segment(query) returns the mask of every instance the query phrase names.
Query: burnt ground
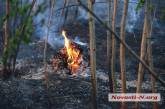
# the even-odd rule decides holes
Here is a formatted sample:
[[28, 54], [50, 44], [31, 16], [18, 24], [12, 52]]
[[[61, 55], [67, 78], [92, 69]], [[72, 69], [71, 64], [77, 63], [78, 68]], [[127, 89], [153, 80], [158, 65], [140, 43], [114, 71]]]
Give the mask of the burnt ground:
[[[83, 80], [79, 78], [74, 78], [66, 76], [61, 76], [54, 74], [49, 78], [50, 85], [49, 83], [49, 91], [46, 90], [45, 85], [43, 80], [27, 79], [15, 79], [7, 81], [0, 81], [1, 85], [0, 86], [1, 90], [0, 97], [0, 102], [1, 100], [0, 106], [4, 109], [24, 109], [22, 108], [29, 109], [90, 109], [91, 101], [90, 97], [91, 86], [89, 81], [87, 80]], [[106, 91], [104, 87], [102, 90], [100, 86], [99, 92], [100, 96], [99, 97], [99, 104], [98, 106], [103, 109], [110, 109], [110, 106], [105, 98], [107, 98], [107, 88]], [[101, 83], [105, 86], [107, 84], [105, 83]]]
[[[47, 55], [49, 79], [49, 89], [47, 90], [45, 83], [44, 77], [43, 62], [43, 52], [44, 44], [42, 40], [36, 39], [34, 38], [32, 42], [28, 45], [23, 45], [20, 50], [17, 61], [17, 73], [16, 77], [5, 80], [0, 79], [0, 109], [62, 109], [91, 109], [91, 87], [90, 78], [88, 75], [87, 77], [79, 76], [74, 77], [70, 75], [66, 74], [66, 70], [61, 70], [57, 72], [53, 71], [50, 65], [49, 59], [57, 51], [48, 46]], [[96, 39], [97, 47], [97, 65], [98, 101], [98, 105], [99, 109], [111, 109], [112, 105], [108, 101], [108, 95], [109, 91], [108, 82], [108, 76], [106, 70], [106, 61], [102, 60], [106, 58], [106, 31], [101, 26], [97, 25], [96, 31], [97, 41]], [[165, 41], [163, 35], [160, 34], [158, 39], [156, 35], [155, 37], [153, 45], [154, 66], [156, 67], [155, 70], [163, 77], [165, 71], [164, 68], [165, 62], [164, 58], [165, 49], [164, 45]], [[127, 91], [133, 93], [136, 89], [136, 83], [138, 63], [128, 52], [127, 57]], [[79, 36], [82, 40], [87, 42], [89, 41], [87, 28], [88, 24], [86, 22], [82, 23], [67, 24], [65, 28], [69, 32], [70, 36]], [[127, 33], [127, 42], [138, 54], [141, 39], [137, 37], [141, 34], [139, 30], [135, 30], [135, 37], [131, 37], [133, 33]], [[159, 109], [164, 109], [165, 100], [165, 88], [158, 83], [157, 84], [157, 92], [161, 93], [162, 99], [159, 103]], [[146, 73], [142, 87], [142, 92], [151, 92], [150, 75]], [[117, 60], [116, 66], [117, 90], [120, 93], [121, 85], [119, 69], [119, 60]], [[142, 109], [151, 109], [152, 103], [141, 103]], [[134, 103], [128, 103], [128, 109], [132, 109]], [[115, 104], [115, 108], [119, 108], [119, 103]], [[89, 74], [89, 67], [86, 72]], [[70, 29], [71, 27], [76, 29]], [[119, 45], [116, 46], [119, 47]], [[118, 53], [118, 47], [117, 50]]]
[[[91, 88], [90, 77], [77, 76], [73, 76], [66, 74], [66, 70], [60, 70], [56, 72], [52, 70], [52, 66], [48, 65], [49, 83], [49, 89], [47, 90], [44, 78], [44, 72], [42, 64], [41, 65], [42, 61], [34, 64], [32, 59], [26, 60], [28, 59], [23, 59], [25, 60], [19, 60], [17, 67], [19, 75], [18, 74], [16, 78], [11, 78], [7, 80], [0, 80], [0, 107], [3, 107], [3, 109], [58, 109], [91, 109]], [[111, 104], [108, 102], [107, 97], [109, 91], [108, 82], [108, 77], [106, 73], [105, 72], [101, 70], [97, 70], [98, 95], [98, 105], [99, 109], [111, 109]], [[137, 81], [128, 81], [127, 84], [127, 90], [129, 90], [129, 92], [133, 92], [136, 88], [135, 83]], [[148, 92], [149, 92], [150, 88], [150, 82], [149, 84], [147, 80], [143, 85], [142, 87], [143, 91]], [[141, 109], [150, 109], [152, 105], [150, 104], [152, 103], [145, 103], [140, 106], [144, 107]], [[117, 89], [119, 93], [120, 91], [121, 81], [117, 79]], [[158, 92], [163, 92], [164, 88], [162, 87], [157, 87], [158, 91]], [[159, 102], [159, 105], [160, 109], [163, 109], [163, 103], [165, 102]], [[129, 103], [129, 109], [132, 109], [133, 103]], [[115, 107], [115, 108], [119, 108], [119, 104], [112, 104], [116, 106]], [[164, 97], [163, 93], [162, 94]]]

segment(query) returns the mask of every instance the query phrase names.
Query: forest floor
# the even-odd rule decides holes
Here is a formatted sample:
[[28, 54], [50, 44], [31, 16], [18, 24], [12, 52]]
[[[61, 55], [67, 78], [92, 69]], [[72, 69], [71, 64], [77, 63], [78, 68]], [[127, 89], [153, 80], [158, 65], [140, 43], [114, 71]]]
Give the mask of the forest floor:
[[[17, 71], [16, 77], [5, 80], [0, 79], [0, 109], [91, 109], [92, 102], [91, 101], [91, 84], [90, 79], [89, 68], [86, 69], [89, 75], [85, 76], [74, 76], [66, 74], [65, 69], [60, 70], [56, 72], [52, 69], [50, 62], [51, 57], [57, 52], [49, 46], [47, 52], [48, 66], [48, 70], [49, 78], [48, 76], [49, 83], [49, 87], [47, 90], [44, 78], [43, 54], [44, 44], [43, 40], [34, 39], [29, 45], [25, 45], [21, 46], [17, 61], [16, 67]], [[112, 109], [112, 106], [110, 102], [108, 102], [108, 96], [109, 90], [108, 81], [108, 75], [106, 71], [106, 62], [102, 61], [106, 54], [106, 37], [105, 30], [101, 29], [104, 31], [97, 30], [96, 32], [98, 40], [96, 40], [97, 46], [97, 70], [98, 96], [98, 105], [99, 109]], [[136, 71], [138, 66], [137, 62], [128, 53], [127, 55], [129, 60], [127, 63], [128, 68], [126, 73], [127, 77], [127, 92], [134, 93], [136, 89], [136, 83], [137, 75]], [[163, 57], [165, 52], [164, 48], [160, 48], [160, 47], [164, 40], [160, 39], [161, 43], [155, 42], [154, 48], [156, 52], [154, 52], [154, 59], [156, 67], [156, 71], [160, 74], [165, 72], [164, 68], [165, 62]], [[76, 23], [78, 24], [72, 25], [67, 25], [66, 30], [70, 31], [70, 35], [74, 36], [78, 36], [84, 40], [88, 41], [87, 28], [87, 24], [83, 23], [83, 25]], [[165, 101], [165, 88], [158, 83], [156, 88], [158, 93], [161, 93], [162, 100], [158, 103], [159, 105], [159, 109], [164, 109]], [[142, 92], [151, 92], [150, 74], [145, 74], [144, 81], [142, 87]], [[135, 39], [134, 38], [128, 40], [129, 45], [137, 52], [139, 51], [140, 39], [136, 39], [138, 42], [134, 44]], [[121, 88], [121, 84], [118, 62], [117, 63], [116, 79], [117, 81], [117, 92], [120, 92]], [[142, 109], [151, 109], [152, 107], [151, 103], [141, 103]], [[132, 109], [134, 103], [128, 103], [128, 109]], [[119, 108], [119, 103], [112, 103], [115, 104], [115, 109]], [[70, 27], [81, 27], [79, 29], [75, 28], [75, 30], [71, 30]], [[83, 39], [84, 35], [87, 38]]]
[[[90, 76], [74, 76], [66, 74], [64, 69], [57, 72], [53, 71], [53, 70], [50, 64], [48, 64], [49, 82], [49, 89], [47, 90], [45, 83], [44, 77], [44, 73], [43, 60], [41, 53], [43, 49], [43, 41], [39, 41], [37, 42], [30, 45], [32, 46], [24, 46], [21, 52], [20, 51], [21, 57], [17, 60], [17, 64], [16, 66], [18, 71], [17, 72], [16, 78], [11, 78], [7, 80], [0, 80], [0, 107], [3, 107], [3, 109], [60, 109], [91, 109], [91, 90]], [[99, 109], [111, 109], [111, 105], [108, 101], [109, 86], [108, 85], [108, 76], [106, 71], [97, 69], [97, 73], [98, 93], [98, 105]], [[131, 79], [127, 81], [127, 91], [134, 92], [136, 87], [136, 80]], [[144, 80], [142, 88], [144, 92], [151, 92], [150, 82]], [[117, 89], [120, 93], [121, 86], [121, 82], [120, 77], [118, 72], [116, 76], [117, 78]], [[165, 89], [161, 86], [157, 88], [159, 93], [160, 91], [163, 99], [164, 99], [164, 94]], [[152, 105], [148, 105], [149, 103], [144, 103], [140, 105], [145, 109], [150, 109]], [[159, 104], [160, 109], [163, 109], [164, 100], [162, 100]], [[133, 103], [129, 103], [129, 108], [132, 109]], [[49, 46], [48, 55], [52, 50]], [[21, 53], [26, 52], [25, 55], [21, 54]], [[127, 72], [127, 76], [131, 72]], [[31, 53], [27, 53], [31, 51]]]

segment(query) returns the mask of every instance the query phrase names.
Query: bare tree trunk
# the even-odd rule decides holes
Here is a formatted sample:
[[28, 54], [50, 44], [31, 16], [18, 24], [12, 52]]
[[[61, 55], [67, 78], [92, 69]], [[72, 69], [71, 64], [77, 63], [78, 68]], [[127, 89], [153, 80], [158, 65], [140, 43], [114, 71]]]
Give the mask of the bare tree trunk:
[[49, 35], [51, 24], [52, 17], [53, 15], [53, 11], [55, 4], [56, 0], [54, 0], [50, 1], [50, 3], [49, 16], [48, 20], [47, 29], [48, 29], [46, 35], [45, 43], [44, 48], [44, 56], [43, 60], [44, 64], [44, 75], [45, 79], [46, 89], [48, 96], [48, 107], [51, 109], [51, 103], [52, 105], [51, 100], [52, 102], [49, 92], [49, 75], [47, 71], [47, 53], [46, 55], [47, 51], [47, 46]]
[[[95, 22], [93, 17], [89, 12], [88, 16], [89, 14], [89, 28], [90, 44], [90, 70], [91, 74], [92, 90], [92, 100], [93, 104], [92, 109], [97, 109], [97, 87], [96, 72], [96, 46], [95, 42], [96, 44], [95, 39]], [[93, 11], [93, 2], [92, 0], [88, 0], [88, 6], [89, 10]]]
[[[149, 34], [147, 38], [147, 61], [148, 65], [152, 68], [150, 69], [154, 69], [153, 63], [152, 48], [151, 40], [152, 32], [153, 21], [154, 22], [153, 20], [151, 25], [151, 12], [149, 11], [148, 26], [149, 27], [148, 32]], [[156, 89], [155, 84], [156, 86], [156, 81], [154, 77], [151, 75], [151, 81], [152, 93], [156, 93]], [[153, 104], [153, 109], [158, 109], [158, 104], [159, 103], [155, 102]], [[156, 10], [155, 8], [153, 19], [154, 21]]]
[[[125, 48], [121, 43], [120, 46], [120, 65], [121, 69], [120, 67], [121, 71], [121, 75], [122, 87], [121, 86], [122, 90], [122, 93], [126, 93], [126, 76], [125, 71], [126, 73], [125, 57]], [[128, 7], [128, 1], [130, 0], [124, 0], [124, 7], [121, 23], [121, 27], [120, 34], [121, 40], [125, 42], [125, 33], [126, 19]], [[125, 109], [126, 108], [126, 104], [123, 102], [122, 101], [121, 109]]]
[[[147, 31], [147, 16], [145, 11], [145, 17], [143, 31], [142, 39], [141, 46], [141, 51], [140, 54], [141, 52], [140, 56], [141, 60], [145, 60], [146, 46]], [[140, 63], [139, 62], [138, 76], [137, 88], [136, 92], [138, 93], [142, 92], [139, 90], [141, 90], [142, 80], [144, 72], [144, 68], [142, 64]]]
[[44, 65], [44, 72], [46, 84], [47, 89], [49, 86], [48, 76], [47, 69], [47, 53], [46, 55], [47, 50], [47, 46], [49, 35], [51, 23], [51, 19], [53, 15], [53, 11], [55, 3], [55, 0], [52, 0], [51, 6], [50, 7], [50, 11], [48, 21], [47, 27], [48, 29], [46, 35], [45, 43], [44, 50], [44, 59], [43, 57]]
[[[6, 0], [6, 7], [5, 5], [6, 11], [6, 19], [4, 23], [4, 36], [3, 51], [3, 55], [7, 55], [8, 44], [9, 34], [9, 23], [8, 25], [9, 17], [10, 8], [10, 4], [9, 0]], [[9, 76], [10, 75], [10, 71], [9, 73], [7, 66], [7, 62], [4, 62], [3, 65], [3, 77], [5, 78]]]
[[[112, 94], [113, 90], [113, 84], [111, 72], [111, 34], [107, 29], [107, 66], [108, 70], [109, 82], [110, 91]], [[111, 9], [112, 8], [111, 5], [112, 0], [108, 0], [108, 17], [107, 21], [108, 23], [107, 24], [110, 28], [111, 26], [111, 16], [112, 18], [111, 14], [112, 16]]]
[[[152, 49], [151, 39], [150, 41], [151, 37], [149, 36], [147, 42], [147, 61], [148, 65], [152, 68], [150, 69], [154, 69], [153, 64], [152, 50]], [[156, 82], [155, 78], [151, 75], [151, 81], [152, 93], [156, 93], [156, 86], [155, 88]], [[153, 105], [153, 109], [158, 109], [158, 105], [157, 102], [154, 102]]]
[[9, 0], [6, 0], [6, 13], [7, 19], [5, 20], [4, 27], [4, 34], [5, 32], [4, 37], [4, 50], [6, 50], [8, 46], [8, 42], [9, 32], [8, 28], [9, 30], [8, 25], [8, 20], [10, 8], [9, 3], [10, 3]]
[[[113, 85], [113, 92], [116, 92], [116, 83], [115, 76], [115, 72], [116, 66], [115, 68], [116, 60], [116, 40], [114, 34], [112, 34], [112, 50], [111, 65], [111, 70]], [[118, 0], [114, 0], [114, 7], [113, 11], [112, 24], [112, 31], [114, 31], [115, 33], [116, 28], [115, 30], [116, 18], [117, 4]]]
[[68, 15], [69, 11], [69, 8], [65, 8], [69, 5], [69, 0], [65, 0], [64, 3], [64, 9], [62, 11], [62, 16], [64, 16], [64, 22], [62, 27], [64, 27], [64, 26], [67, 22]]
[[[143, 31], [141, 45], [140, 59], [145, 61], [146, 59], [146, 52], [147, 42], [147, 38], [149, 34], [148, 33], [148, 28], [149, 30], [148, 25], [148, 11], [149, 13], [148, 8], [148, 0], [144, 1], [146, 2], [145, 5], [145, 15], [144, 22]], [[137, 86], [136, 93], [141, 93], [142, 79], [143, 81], [144, 71], [144, 66], [140, 63], [139, 62], [138, 75]], [[138, 103], [136, 101], [136, 106], [134, 106], [138, 109], [139, 107]]]

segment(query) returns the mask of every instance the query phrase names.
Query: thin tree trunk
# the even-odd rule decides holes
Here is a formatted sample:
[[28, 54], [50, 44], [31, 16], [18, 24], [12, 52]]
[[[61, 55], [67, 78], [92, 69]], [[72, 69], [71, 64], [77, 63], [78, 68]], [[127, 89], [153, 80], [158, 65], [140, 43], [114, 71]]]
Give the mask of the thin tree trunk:
[[47, 90], [49, 86], [48, 76], [47, 69], [47, 56], [46, 51], [47, 53], [47, 46], [49, 35], [51, 23], [51, 19], [53, 15], [53, 11], [55, 3], [55, 0], [52, 0], [51, 6], [50, 7], [50, 11], [48, 21], [47, 27], [48, 29], [46, 35], [45, 43], [44, 50], [44, 59], [43, 57], [44, 65], [44, 72], [46, 84]]
[[47, 53], [46, 55], [47, 51], [47, 47], [49, 35], [51, 24], [52, 17], [53, 15], [53, 11], [56, 0], [52, 0], [51, 2], [50, 0], [50, 6], [49, 15], [47, 27], [48, 30], [47, 30], [45, 42], [44, 49], [44, 59], [43, 57], [44, 65], [44, 73], [45, 79], [46, 89], [48, 96], [48, 107], [51, 109], [52, 100], [51, 99], [49, 92], [49, 76], [47, 70]]
[[[125, 71], [126, 73], [125, 57], [125, 48], [121, 43], [120, 46], [120, 65], [121, 69], [120, 67], [121, 71], [121, 78], [122, 84], [121, 89], [122, 87], [122, 93], [126, 93], [126, 76]], [[121, 40], [125, 42], [125, 34], [126, 20], [127, 13], [128, 7], [128, 1], [130, 0], [124, 0], [124, 7], [121, 23], [121, 27], [120, 34]], [[121, 109], [125, 109], [126, 108], [126, 104], [123, 102], [122, 101]]]
[[[18, 53], [18, 52], [20, 48], [21, 40], [23, 39], [20, 38], [17, 42], [17, 46], [14, 50], [13, 48], [14, 52], [14, 54], [13, 54], [11, 58], [10, 56], [10, 60], [12, 60], [8, 62], [11, 63], [11, 69], [12, 73], [15, 73], [15, 66]], [[32, 11], [35, 5], [36, 1], [37, 0], [32, 0], [32, 3], [27, 16], [26, 17], [25, 21], [27, 21], [30, 16], [32, 13]], [[22, 20], [23, 25], [22, 23], [22, 25], [20, 29], [20, 32], [23, 37], [24, 34], [25, 29], [26, 31], [26, 26], [28, 26], [24, 23], [23, 22]], [[17, 17], [17, 16], [18, 15], [14, 16]], [[11, 75], [14, 76], [14, 74]]]
[[[116, 85], [115, 72], [116, 66], [115, 68], [116, 60], [116, 40], [114, 34], [112, 34], [112, 50], [111, 65], [111, 70], [113, 85], [113, 92], [116, 92]], [[114, 7], [113, 11], [112, 24], [112, 31], [114, 31], [115, 33], [116, 28], [115, 30], [116, 18], [117, 4], [118, 0], [114, 0]]]
[[10, 7], [9, 4], [10, 4], [9, 0], [6, 0], [6, 7], [5, 5], [6, 11], [6, 19], [4, 23], [4, 47], [3, 45], [4, 49], [3, 47], [4, 53], [8, 47], [8, 43], [9, 31], [8, 25], [10, 24], [8, 24], [9, 18]]
[[[112, 94], [113, 90], [113, 84], [111, 72], [111, 34], [107, 29], [107, 66], [108, 70], [109, 82], [110, 91]], [[108, 22], [107, 24], [110, 28], [111, 26], [111, 14], [112, 16], [111, 9], [111, 4], [112, 0], [108, 0], [108, 17], [107, 22]]]
[[65, 8], [69, 5], [69, 0], [65, 0], [64, 2], [64, 6], [62, 7], [64, 7], [62, 11], [61, 16], [64, 16], [64, 22], [62, 26], [62, 29], [64, 27], [67, 21], [69, 10], [69, 8]]
[[[10, 5], [10, 1], [8, 0], [6, 0], [6, 7], [5, 5], [6, 11], [6, 19], [4, 23], [4, 36], [3, 51], [3, 55], [7, 55], [6, 52], [7, 54], [8, 44], [9, 40], [8, 42], [9, 38], [9, 24], [8, 23], [9, 19]], [[8, 67], [7, 64], [9, 62], [4, 62], [3, 65], [3, 77], [6, 78], [10, 75], [10, 72], [7, 67]]]
[[[148, 33], [148, 28], [149, 30], [148, 25], [148, 0], [146, 0], [145, 7], [145, 15], [144, 22], [143, 31], [141, 45], [140, 59], [145, 61], [146, 59], [146, 52], [147, 42], [147, 38], [149, 34]], [[144, 66], [140, 63], [139, 62], [138, 75], [137, 86], [136, 93], [141, 93], [141, 89], [144, 73]], [[135, 108], [136, 107], [138, 109], [139, 107], [138, 103], [136, 102]]]
[[[141, 60], [145, 60], [146, 49], [146, 45], [147, 31], [147, 14], [146, 16], [147, 12], [145, 12], [145, 17], [143, 31], [142, 39], [141, 46], [140, 58]], [[138, 93], [142, 92], [141, 91], [142, 80], [144, 72], [144, 68], [142, 64], [140, 62], [139, 64], [138, 75], [137, 88], [136, 92]]]
[[9, 3], [10, 3], [9, 0], [6, 0], [6, 13], [7, 19], [5, 20], [4, 27], [4, 34], [5, 32], [4, 37], [4, 50], [6, 50], [8, 46], [8, 42], [9, 32], [8, 28], [9, 30], [8, 25], [8, 21], [10, 8]]
[[[151, 40], [152, 34], [152, 30], [153, 22], [154, 22], [153, 20], [151, 25], [151, 12], [149, 12], [149, 16], [148, 21], [149, 22], [148, 25], [149, 28], [148, 31], [149, 34], [147, 38], [147, 61], [148, 65], [152, 68], [150, 69], [154, 69], [153, 63], [152, 48]], [[151, 75], [151, 81], [152, 93], [156, 93], [156, 89], [155, 84], [156, 86], [156, 81], [154, 77]], [[155, 102], [153, 104], [153, 109], [158, 109], [158, 104], [159, 103]], [[155, 8], [154, 15], [153, 19], [154, 21], [156, 10]]]
[[[153, 64], [152, 50], [151, 37], [148, 37], [147, 46], [147, 61], [148, 65], [152, 68], [150, 69], [154, 69]], [[151, 75], [151, 81], [152, 93], [156, 93], [156, 86], [155, 88], [156, 82], [155, 78]], [[158, 104], [159, 103], [155, 102], [153, 104], [153, 109], [158, 109]]]
[[[89, 28], [90, 44], [90, 70], [91, 74], [92, 90], [92, 100], [93, 104], [92, 109], [97, 109], [97, 88], [96, 73], [96, 47], [95, 42], [96, 44], [95, 39], [95, 22], [93, 17], [89, 12], [88, 16], [89, 14]], [[93, 5], [92, 0], [88, 0], [88, 6], [89, 10], [93, 11]]]

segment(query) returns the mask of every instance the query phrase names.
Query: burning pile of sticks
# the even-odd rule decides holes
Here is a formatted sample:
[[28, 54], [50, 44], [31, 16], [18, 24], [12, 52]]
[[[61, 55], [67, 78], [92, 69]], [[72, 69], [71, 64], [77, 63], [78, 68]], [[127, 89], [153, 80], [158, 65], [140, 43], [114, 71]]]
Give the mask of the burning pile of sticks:
[[62, 36], [63, 34], [65, 40], [64, 47], [65, 48], [60, 49], [60, 51], [56, 54], [55, 54], [51, 60], [53, 68], [55, 71], [66, 68], [68, 69], [70, 74], [75, 74], [81, 72], [81, 73], [84, 72], [87, 65], [85, 65], [83, 61], [84, 61], [83, 58], [83, 49], [76, 43], [68, 39], [66, 34], [64, 30], [62, 33]]

